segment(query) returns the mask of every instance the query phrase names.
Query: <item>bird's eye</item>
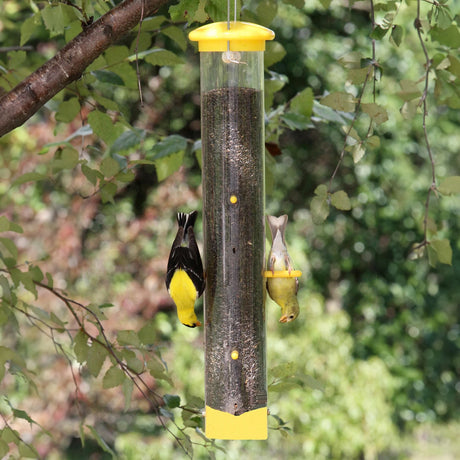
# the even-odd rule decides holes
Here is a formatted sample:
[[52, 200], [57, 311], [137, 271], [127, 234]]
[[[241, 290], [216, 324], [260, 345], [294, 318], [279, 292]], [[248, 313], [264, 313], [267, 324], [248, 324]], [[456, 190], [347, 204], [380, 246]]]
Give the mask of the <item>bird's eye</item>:
[[294, 317], [294, 316], [292, 313], [290, 316], [290, 319], [293, 319]]

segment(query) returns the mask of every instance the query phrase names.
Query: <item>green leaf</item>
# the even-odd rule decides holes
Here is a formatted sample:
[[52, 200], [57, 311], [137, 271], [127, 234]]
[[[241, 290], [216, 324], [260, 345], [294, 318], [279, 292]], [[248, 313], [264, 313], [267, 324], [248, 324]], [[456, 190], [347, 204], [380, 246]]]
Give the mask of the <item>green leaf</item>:
[[35, 182], [48, 179], [47, 178], [47, 176], [43, 174], [35, 172], [31, 172], [23, 174], [16, 179], [12, 182], [12, 187], [21, 185], [30, 182]]
[[380, 147], [380, 140], [379, 136], [375, 135], [373, 135], [371, 136], [365, 140], [367, 146], [371, 148], [376, 148]]
[[162, 181], [178, 170], [183, 163], [184, 152], [180, 152], [169, 156], [165, 158], [161, 158], [155, 161], [155, 165], [158, 181]]
[[314, 97], [312, 88], [307, 87], [296, 95], [291, 101], [289, 106], [291, 111], [309, 118], [311, 117], [313, 109], [313, 103]]
[[363, 157], [365, 154], [365, 149], [362, 144], [363, 143], [359, 142], [352, 147], [352, 155], [354, 163], [358, 163]]
[[100, 166], [100, 170], [103, 175], [107, 178], [110, 178], [114, 176], [120, 171], [120, 167], [118, 162], [113, 158], [111, 157], [106, 157], [102, 162]]
[[94, 70], [90, 72], [99, 82], [113, 85], [124, 86], [124, 82], [122, 78], [114, 72], [106, 70]]
[[9, 451], [9, 447], [8, 445], [4, 440], [0, 439], [0, 458], [5, 458]]
[[437, 25], [442, 29], [447, 29], [452, 23], [452, 16], [450, 12], [449, 8], [447, 5], [443, 5], [442, 2], [438, 2], [440, 3], [437, 3]]
[[164, 365], [156, 358], [153, 357], [147, 361], [147, 368], [152, 376], [156, 379], [163, 380], [167, 381], [170, 385], [174, 385], [170, 377], [166, 374]]
[[176, 26], [170, 26], [170, 27], [163, 28], [161, 32], [168, 37], [174, 41], [179, 47], [182, 51], [185, 51], [187, 47], [188, 41], [184, 33], [183, 29]]
[[117, 185], [111, 182], [105, 182], [101, 187], [99, 191], [103, 203], [114, 203], [114, 197], [117, 192]]
[[440, 239], [438, 240], [432, 240], [427, 248], [433, 248], [436, 253], [437, 259], [440, 263], [446, 264], [448, 265], [452, 265], [452, 251], [449, 239]]
[[431, 36], [432, 40], [436, 41], [443, 45], [453, 49], [460, 47], [460, 31], [457, 25], [453, 24], [446, 28], [443, 28], [436, 26], [431, 29]]
[[69, 147], [65, 147], [64, 149], [58, 149], [55, 154], [54, 158], [49, 165], [55, 170], [73, 169], [79, 162], [79, 155], [78, 151], [73, 148]]
[[286, 113], [279, 118], [292, 130], [304, 130], [312, 126], [310, 119], [311, 118], [304, 115], [296, 113]]
[[105, 347], [98, 342], [94, 340], [88, 350], [87, 359], [87, 366], [90, 373], [93, 377], [97, 377], [99, 374], [103, 364], [108, 354], [108, 352]]
[[19, 233], [23, 233], [23, 229], [17, 224], [11, 221], [5, 216], [0, 216], [0, 232], [13, 231], [11, 232]]
[[322, 224], [326, 219], [329, 214], [329, 205], [325, 197], [316, 196], [312, 199], [310, 208], [312, 217], [313, 223], [317, 225]]
[[96, 185], [98, 180], [98, 179], [102, 179], [104, 178], [103, 174], [96, 170], [89, 167], [85, 164], [81, 165], [82, 172], [91, 184]]
[[118, 332], [117, 336], [117, 340], [119, 344], [123, 346], [126, 345], [131, 345], [135, 347], [137, 347], [140, 345], [140, 341], [138, 335], [135, 331], [131, 330], [122, 330]]
[[367, 77], [370, 72], [370, 71], [369, 67], [365, 67], [361, 68], [357, 68], [349, 69], [347, 73], [347, 80], [351, 82], [352, 84], [357, 85], [361, 85], [365, 82]]
[[151, 154], [155, 160], [166, 157], [175, 153], [182, 152], [186, 149], [187, 145], [187, 139], [177, 134], [172, 135], [167, 137], [153, 146]]
[[381, 40], [386, 34], [388, 32], [388, 28], [384, 28], [379, 25], [377, 25], [370, 35], [370, 38], [377, 40]]
[[197, 11], [199, 5], [197, 0], [183, 0], [176, 5], [169, 6], [169, 12], [172, 22], [181, 22], [185, 21], [192, 22]]
[[122, 133], [124, 131], [124, 127], [119, 123], [114, 123], [110, 116], [97, 110], [91, 111], [88, 116], [88, 121], [94, 133], [98, 136], [105, 142], [109, 145], [113, 144], [116, 140]]
[[22, 22], [20, 32], [20, 47], [27, 43], [32, 36], [41, 24], [41, 18], [40, 14], [34, 14], [33, 16], [29, 17]]
[[356, 100], [351, 94], [343, 92], [333, 92], [322, 98], [321, 97], [320, 103], [325, 106], [327, 106], [335, 110], [346, 112], [352, 112], [355, 110], [355, 106]]
[[264, 67], [267, 68], [282, 60], [286, 55], [286, 51], [284, 47], [278, 42], [274, 41], [266, 42], [266, 50], [264, 54]]
[[36, 422], [23, 410], [22, 410], [14, 408], [12, 409], [13, 415], [16, 418], [22, 419], [26, 421], [31, 425], [36, 424]]
[[117, 366], [119, 365], [115, 365], [108, 369], [103, 378], [103, 388], [106, 389], [113, 388], [122, 384], [126, 378], [125, 373]]
[[144, 370], [144, 360], [139, 359], [134, 351], [129, 349], [124, 349], [122, 352], [122, 356], [125, 360], [127, 365], [134, 373], [139, 374], [143, 372]]
[[326, 122], [334, 122], [343, 125], [347, 123], [347, 121], [343, 114], [339, 113], [331, 108], [320, 104], [319, 102], [315, 100], [313, 106], [313, 110], [315, 121]]
[[445, 178], [437, 189], [441, 194], [446, 195], [450, 195], [460, 193], [460, 176], [451, 176]]
[[125, 400], [124, 411], [126, 412], [130, 408], [133, 390], [134, 385], [132, 380], [129, 378], [127, 378], [123, 381], [122, 386], [123, 393]]
[[278, 2], [275, 0], [259, 0], [257, 3], [256, 13], [258, 18], [258, 23], [264, 26], [268, 27], [276, 16], [278, 8]]
[[269, 387], [269, 391], [272, 392], [286, 392], [293, 389], [294, 388], [299, 387], [299, 383], [293, 380], [285, 380], [278, 383], [270, 384]]
[[36, 459], [40, 457], [38, 453], [34, 447], [32, 445], [28, 444], [21, 440], [18, 444], [18, 450], [21, 457], [22, 458], [31, 458]]
[[100, 447], [106, 452], [110, 454], [113, 458], [117, 458], [116, 454], [109, 446], [93, 427], [89, 425], [85, 425], [90, 431], [92, 435], [97, 442]]
[[177, 395], [165, 394], [163, 397], [163, 401], [164, 401], [167, 407], [171, 409], [176, 408], [180, 406], [180, 397]]
[[368, 114], [373, 121], [378, 125], [382, 124], [388, 120], [388, 115], [386, 109], [379, 105], [374, 103], [362, 103], [361, 108], [364, 113]]
[[146, 345], [150, 345], [155, 343], [156, 340], [157, 330], [155, 323], [152, 319], [151, 321], [149, 321], [139, 330], [138, 334], [137, 334], [142, 344]]
[[269, 373], [273, 378], [278, 379], [283, 379], [294, 375], [297, 369], [297, 365], [296, 363], [291, 361], [291, 362], [284, 363], [276, 366], [274, 368], [270, 369]]
[[80, 113], [80, 108], [81, 108], [78, 98], [74, 97], [62, 102], [61, 102], [55, 116], [56, 120], [66, 123], [69, 123], [74, 120], [76, 116]]
[[162, 24], [166, 21], [165, 17], [161, 15], [157, 15], [159, 16], [148, 17], [143, 20], [141, 25], [142, 31], [151, 31], [158, 30]]
[[110, 149], [111, 153], [117, 153], [129, 151], [140, 145], [144, 138], [146, 134], [145, 130], [136, 129], [132, 129], [122, 133], [116, 140], [113, 144]]
[[410, 101], [421, 96], [421, 91], [418, 86], [418, 82], [409, 80], [404, 80], [404, 79], [400, 81], [401, 91], [397, 93], [402, 99], [406, 101]]
[[331, 195], [331, 204], [338, 209], [341, 210], [347, 211], [351, 209], [351, 203], [349, 198], [346, 192], [341, 190], [336, 192]]
[[322, 185], [317, 186], [314, 191], [315, 195], [316, 195], [319, 197], [324, 198], [326, 199], [328, 195], [328, 187], [324, 184], [320, 184]]
[[150, 63], [151, 65], [158, 66], [172, 66], [185, 63], [183, 59], [172, 52], [168, 50], [162, 49], [153, 49], [138, 54], [139, 58], [144, 58], [146, 62]]
[[163, 180], [177, 170], [181, 166], [185, 150], [187, 145], [187, 141], [184, 137], [177, 135], [171, 135], [155, 145], [149, 154], [155, 160], [155, 164], [159, 181]]
[[402, 41], [403, 35], [403, 29], [402, 27], [398, 25], [394, 25], [391, 32], [390, 41], [397, 47], [399, 47]]
[[11, 239], [2, 237], [1, 239], [0, 237], [0, 242], [8, 251], [15, 260], [17, 259], [18, 254], [18, 250], [15, 244]]
[[74, 338], [74, 345], [73, 349], [78, 362], [82, 364], [87, 361], [88, 356], [88, 352], [90, 348], [88, 344], [88, 338], [86, 334], [80, 329]]
[[76, 14], [76, 9], [68, 5], [59, 3], [56, 5], [47, 5], [41, 12], [42, 17], [46, 27], [50, 33], [50, 37], [54, 37], [63, 33], [66, 26], [74, 20], [78, 18]]

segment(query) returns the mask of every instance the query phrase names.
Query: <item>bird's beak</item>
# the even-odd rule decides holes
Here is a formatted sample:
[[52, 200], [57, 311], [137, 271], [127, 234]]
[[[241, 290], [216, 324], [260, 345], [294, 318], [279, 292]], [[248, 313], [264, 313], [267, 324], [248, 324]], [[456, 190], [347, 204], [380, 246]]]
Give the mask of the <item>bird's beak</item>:
[[279, 320], [280, 323], [284, 323], [288, 322], [288, 319], [287, 315], [283, 315]]

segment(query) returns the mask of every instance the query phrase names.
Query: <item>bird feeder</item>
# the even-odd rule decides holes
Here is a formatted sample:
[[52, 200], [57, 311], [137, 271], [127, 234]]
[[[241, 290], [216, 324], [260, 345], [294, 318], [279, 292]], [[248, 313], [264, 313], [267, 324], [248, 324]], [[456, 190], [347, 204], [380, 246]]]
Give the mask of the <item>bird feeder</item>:
[[206, 278], [206, 287], [204, 301], [205, 343], [205, 433], [207, 437], [219, 439], [267, 439], [267, 393], [265, 337], [264, 236], [264, 150], [263, 57], [266, 40], [274, 39], [274, 32], [255, 24], [234, 21], [215, 23], [200, 27], [189, 34], [190, 41], [198, 41], [200, 54], [203, 192], [204, 255]]

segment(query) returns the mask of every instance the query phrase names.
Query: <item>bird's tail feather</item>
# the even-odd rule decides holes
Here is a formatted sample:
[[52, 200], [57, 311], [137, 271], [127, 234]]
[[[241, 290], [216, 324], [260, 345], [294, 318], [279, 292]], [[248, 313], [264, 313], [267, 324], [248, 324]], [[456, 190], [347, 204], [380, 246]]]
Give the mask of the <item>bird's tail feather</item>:
[[188, 227], [193, 227], [197, 216], [197, 212], [196, 210], [189, 213], [183, 213], [179, 212], [177, 215], [177, 219], [179, 227], [183, 227], [184, 228], [184, 232], [186, 235]]
[[278, 230], [280, 231], [283, 240], [284, 242], [284, 236], [286, 227], [288, 220], [288, 214], [287, 216], [286, 214], [279, 217], [268, 215], [267, 214], [267, 219], [270, 229], [272, 235], [272, 239], [273, 241]]

